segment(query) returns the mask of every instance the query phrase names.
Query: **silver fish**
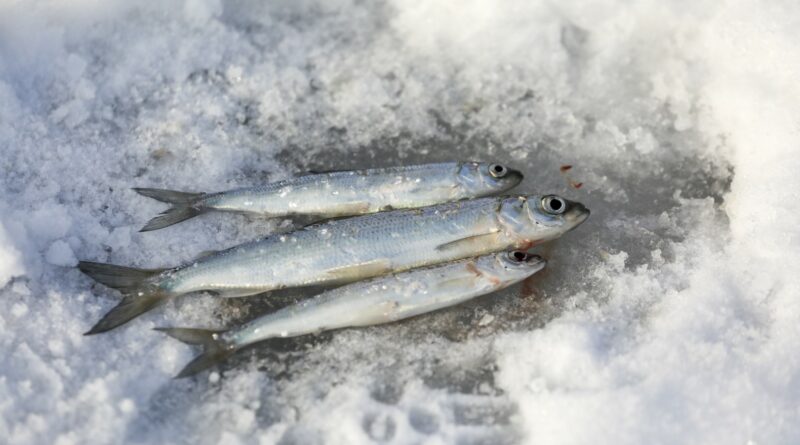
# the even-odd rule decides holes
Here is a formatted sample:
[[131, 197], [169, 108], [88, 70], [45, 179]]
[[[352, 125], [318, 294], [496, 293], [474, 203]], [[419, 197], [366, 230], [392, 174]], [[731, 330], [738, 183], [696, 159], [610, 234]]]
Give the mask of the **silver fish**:
[[496, 197], [449, 203], [418, 209], [383, 212], [319, 224], [292, 232], [274, 235], [212, 254], [176, 268], [157, 270], [142, 270], [101, 263], [79, 262], [79, 269], [104, 285], [121, 290], [126, 296], [120, 304], [103, 317], [87, 334], [104, 332], [126, 322], [171, 297], [199, 291], [212, 291], [226, 297], [248, 296], [279, 288], [338, 284], [429, 265], [437, 264], [514, 248], [526, 250], [536, 244], [557, 238], [585, 221], [590, 212], [582, 205], [550, 194], [544, 197], [530, 196]]
[[523, 178], [521, 173], [498, 164], [470, 162], [450, 162], [410, 166], [319, 173], [297, 177], [260, 186], [215, 193], [191, 193], [149, 188], [133, 188], [138, 193], [174, 206], [148, 222], [140, 231], [151, 231], [169, 226], [209, 211], [239, 212], [274, 217], [309, 215], [321, 217], [334, 217], [372, 213], [385, 210], [422, 207], [461, 199], [482, 197], [505, 192], [519, 184]]
[[270, 338], [298, 336], [343, 328], [368, 326], [392, 322], [459, 304], [476, 297], [500, 290], [523, 280], [544, 268], [546, 263], [541, 257], [520, 251], [497, 253], [427, 268], [422, 268], [347, 285], [322, 293], [317, 296], [258, 318], [242, 326], [225, 331], [185, 328], [156, 328], [173, 337], [190, 344], [203, 345], [204, 351], [181, 371], [177, 377], [186, 377], [206, 369], [244, 347]]

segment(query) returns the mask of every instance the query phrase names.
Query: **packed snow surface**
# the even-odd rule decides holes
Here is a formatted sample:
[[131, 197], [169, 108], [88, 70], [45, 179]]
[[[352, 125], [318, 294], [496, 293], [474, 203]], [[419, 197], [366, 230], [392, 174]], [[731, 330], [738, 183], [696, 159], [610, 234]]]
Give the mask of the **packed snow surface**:
[[[0, 7], [0, 353], [0, 442], [7, 444], [270, 444], [449, 443], [470, 444], [800, 444], [800, 53], [800, 8], [795, 1], [414, 1], [150, 1], [4, 1]], [[287, 291], [264, 297], [223, 301], [206, 294], [177, 299], [111, 333], [88, 337], [81, 335], [120, 298], [74, 269], [79, 258], [148, 268], [176, 265], [210, 249], [220, 249], [285, 228], [289, 222], [209, 214], [161, 231], [138, 234], [138, 229], [165, 206], [131, 192], [133, 186], [215, 191], [285, 178], [312, 169], [365, 167], [469, 159], [503, 162], [527, 174], [519, 192], [555, 192], [585, 203], [594, 213], [584, 226], [537, 250], [551, 261], [546, 271], [524, 285], [475, 302], [397, 324], [269, 343], [249, 349], [215, 371], [179, 381], [171, 378], [197, 351], [150, 329], [157, 326], [224, 327], [308, 295], [309, 291]]]

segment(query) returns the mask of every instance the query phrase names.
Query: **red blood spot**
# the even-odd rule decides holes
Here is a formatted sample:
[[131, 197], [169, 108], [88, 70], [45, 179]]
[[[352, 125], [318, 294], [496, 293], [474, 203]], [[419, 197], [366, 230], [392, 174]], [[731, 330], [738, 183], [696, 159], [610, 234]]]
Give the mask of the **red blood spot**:
[[570, 182], [570, 185], [576, 189], [580, 189], [583, 185], [583, 183], [581, 182]]
[[564, 173], [572, 169], [573, 166], [571, 165], [562, 165], [560, 168], [561, 173]]

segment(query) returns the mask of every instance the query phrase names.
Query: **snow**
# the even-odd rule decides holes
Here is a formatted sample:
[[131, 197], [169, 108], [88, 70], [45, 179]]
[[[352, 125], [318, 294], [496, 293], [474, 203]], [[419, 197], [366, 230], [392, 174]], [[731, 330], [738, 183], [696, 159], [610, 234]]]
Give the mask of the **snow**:
[[0, 228], [0, 254], [0, 281], [4, 286], [15, 276], [19, 276], [24, 274], [24, 267], [22, 263], [21, 253], [12, 244], [9, 236], [1, 225]]
[[58, 266], [77, 266], [78, 261], [68, 243], [62, 240], [58, 240], [50, 245], [45, 254], [45, 258], [48, 263]]
[[[131, 443], [546, 443], [715, 443], [792, 444], [800, 442], [800, 291], [795, 273], [800, 263], [800, 158], [799, 11], [791, 1], [515, 1], [313, 1], [58, 2], [37, 1], [0, 4], [0, 352], [0, 442], [12, 444]], [[139, 227], [165, 207], [130, 191], [135, 186], [214, 191], [284, 178], [309, 169], [360, 167], [452, 159], [498, 160], [527, 173], [519, 190], [557, 192], [584, 203], [594, 212], [585, 225], [537, 252], [549, 259], [548, 269], [529, 283], [462, 306], [392, 325], [271, 343], [244, 352], [219, 369], [185, 381], [170, 379], [196, 352], [151, 330], [155, 326], [222, 327], [308, 295], [309, 291], [286, 291], [269, 298], [220, 301], [206, 294], [176, 300], [114, 332], [89, 338], [82, 335], [119, 297], [73, 269], [78, 258], [145, 267], [167, 266], [268, 233], [284, 223], [230, 215], [205, 215], [160, 232], [138, 233]]]

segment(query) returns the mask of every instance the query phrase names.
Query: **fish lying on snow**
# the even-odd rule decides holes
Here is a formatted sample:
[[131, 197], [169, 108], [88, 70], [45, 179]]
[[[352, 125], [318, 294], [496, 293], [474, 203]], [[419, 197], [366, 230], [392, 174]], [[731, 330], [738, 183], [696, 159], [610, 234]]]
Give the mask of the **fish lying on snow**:
[[383, 212], [318, 224], [284, 234], [277, 234], [209, 255], [175, 268], [146, 270], [92, 262], [80, 262], [78, 268], [98, 282], [120, 290], [126, 295], [122, 302], [103, 317], [87, 334], [105, 332], [128, 321], [171, 297], [199, 291], [211, 291], [225, 297], [248, 296], [279, 288], [346, 283], [366, 278], [500, 251], [512, 248], [526, 250], [536, 244], [557, 238], [582, 223], [591, 213], [583, 205], [550, 194], [544, 197], [530, 196], [495, 197], [441, 204], [420, 209]]
[[275, 337], [291, 337], [343, 328], [368, 326], [396, 321], [458, 304], [473, 298], [499, 290], [521, 281], [544, 268], [546, 263], [541, 257], [520, 251], [514, 251], [487, 255], [479, 257], [372, 279], [351, 284], [328, 291], [309, 299], [258, 318], [242, 326], [225, 331], [184, 328], [156, 328], [188, 344], [202, 345], [205, 350], [181, 371], [177, 377], [187, 377], [214, 365], [245, 346]]
[[238, 189], [216, 193], [190, 193], [148, 188], [134, 188], [139, 194], [174, 205], [170, 209], [149, 221], [140, 231], [149, 231], [164, 228], [209, 211], [241, 212], [273, 217], [304, 215], [331, 217], [365, 214], [385, 210], [421, 207], [460, 199], [482, 197], [505, 192], [519, 184], [523, 178], [521, 173], [498, 164], [467, 162], [451, 162], [411, 166], [319, 173], [307, 175], [255, 187]]

